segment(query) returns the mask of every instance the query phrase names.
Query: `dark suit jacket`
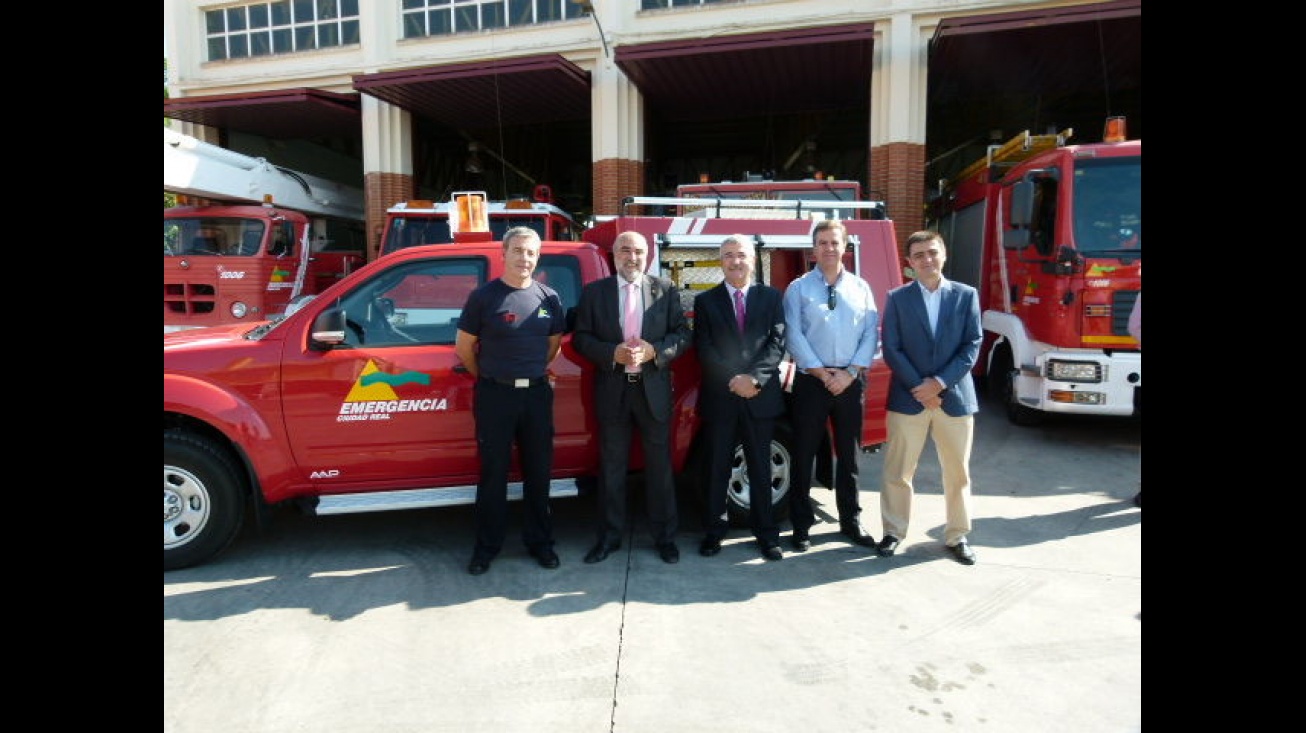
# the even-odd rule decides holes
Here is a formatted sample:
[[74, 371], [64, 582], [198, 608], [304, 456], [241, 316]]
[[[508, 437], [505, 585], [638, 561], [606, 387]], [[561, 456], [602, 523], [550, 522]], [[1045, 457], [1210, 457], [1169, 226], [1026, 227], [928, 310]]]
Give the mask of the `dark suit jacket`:
[[[596, 415], [603, 420], [605, 411], [615, 413], [621, 405], [621, 392], [626, 389], [625, 365], [613, 363], [615, 349], [624, 342], [618, 294], [618, 286], [625, 280], [613, 275], [586, 285], [582, 290], [577, 307], [577, 318], [572, 343], [577, 351], [596, 365], [594, 388], [596, 400]], [[671, 362], [688, 348], [692, 335], [683, 307], [679, 290], [670, 280], [644, 274], [642, 287], [645, 308], [641, 328], [641, 338], [651, 343], [655, 350], [654, 360], [641, 364], [643, 375], [642, 386], [652, 413], [657, 420], [664, 421], [670, 417], [672, 400]]]
[[911, 389], [919, 385], [926, 377], [937, 376], [947, 383], [942, 408], [946, 414], [957, 417], [977, 412], [979, 408], [971, 371], [977, 360], [983, 337], [977, 291], [967, 284], [946, 280], [940, 286], [942, 293], [936, 334], [931, 334], [925, 303], [918, 282], [912, 281], [889, 292], [882, 317], [882, 344], [884, 360], [893, 373], [886, 406], [891, 411], [915, 415], [925, 409], [911, 394]]
[[[702, 371], [698, 414], [705, 419], [732, 418], [741, 407], [756, 418], [777, 418], [785, 412], [785, 406], [779, 368], [785, 352], [784, 343], [785, 326], [782, 292], [773, 287], [754, 283], [748, 289], [745, 302], [746, 320], [744, 335], [739, 334], [729, 291], [724, 282], [694, 297], [694, 341]], [[747, 400], [733, 395], [727, 386], [731, 377], [740, 374], [748, 375], [759, 381], [761, 392], [757, 397]]]

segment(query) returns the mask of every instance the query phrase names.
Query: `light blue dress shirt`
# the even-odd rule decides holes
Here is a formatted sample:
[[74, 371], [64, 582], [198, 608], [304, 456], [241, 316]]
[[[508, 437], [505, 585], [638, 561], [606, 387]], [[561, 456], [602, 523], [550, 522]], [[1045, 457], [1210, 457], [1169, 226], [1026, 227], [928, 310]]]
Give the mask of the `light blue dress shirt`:
[[871, 287], [865, 280], [843, 269], [834, 285], [835, 308], [829, 309], [829, 290], [820, 268], [815, 268], [789, 284], [785, 292], [784, 305], [786, 328], [786, 347], [799, 369], [804, 370], [819, 367], [844, 367], [852, 365], [864, 368], [869, 367], [878, 349], [878, 312]]

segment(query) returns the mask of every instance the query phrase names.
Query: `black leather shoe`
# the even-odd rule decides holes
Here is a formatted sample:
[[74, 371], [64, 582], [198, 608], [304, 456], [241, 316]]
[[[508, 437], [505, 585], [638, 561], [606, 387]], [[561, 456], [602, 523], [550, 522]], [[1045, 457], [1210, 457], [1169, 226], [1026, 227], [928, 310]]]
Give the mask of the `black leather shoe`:
[[663, 562], [670, 564], [674, 564], [678, 562], [680, 558], [678, 547], [672, 542], [665, 542], [657, 545], [657, 550], [659, 555]]
[[976, 561], [976, 555], [965, 540], [963, 540], [957, 544], [947, 548], [959, 563], [966, 565], [973, 565]]
[[591, 564], [597, 563], [604, 560], [613, 552], [620, 548], [620, 544], [607, 544], [601, 542], [590, 549], [583, 559], [584, 563]]
[[779, 544], [766, 544], [760, 546], [762, 557], [769, 561], [776, 561], [783, 560], [783, 553], [778, 545]]
[[482, 558], [473, 557], [467, 568], [468, 573], [474, 576], [484, 574], [490, 567], [490, 560]]
[[556, 552], [549, 548], [542, 548], [544, 549], [531, 550], [530, 555], [535, 558], [540, 566], [547, 569], [554, 569], [560, 566], [560, 560]]
[[809, 534], [805, 532], [799, 532], [795, 531], [791, 536], [791, 544], [794, 550], [800, 552], [804, 552], [811, 548], [811, 543]]
[[900, 543], [899, 539], [891, 535], [885, 535], [881, 541], [876, 546], [877, 553], [881, 556], [889, 557], [894, 555]]
[[876, 542], [873, 536], [859, 523], [841, 525], [841, 534], [847, 537], [855, 544], [873, 548], [876, 548]]
[[720, 538], [706, 537], [701, 542], [699, 548], [699, 554], [703, 556], [712, 556], [716, 555], [720, 552], [722, 547]]

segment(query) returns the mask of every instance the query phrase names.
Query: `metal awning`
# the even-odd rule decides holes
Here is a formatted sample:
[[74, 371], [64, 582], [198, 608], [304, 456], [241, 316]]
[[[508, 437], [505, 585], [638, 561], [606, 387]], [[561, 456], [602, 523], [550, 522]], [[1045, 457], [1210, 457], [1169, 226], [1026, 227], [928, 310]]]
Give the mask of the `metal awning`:
[[543, 55], [432, 66], [354, 76], [354, 89], [455, 129], [479, 128], [572, 120], [589, 120], [592, 116], [589, 73], [558, 54]]
[[359, 95], [338, 93], [307, 88], [295, 88], [283, 90], [196, 96], [164, 100], [164, 117], [217, 128], [226, 128], [278, 139], [304, 138], [306, 129], [314, 134], [352, 138], [360, 137], [361, 116]]
[[768, 113], [793, 113], [865, 107], [869, 104], [874, 22], [727, 36], [714, 36], [655, 43], [616, 46], [614, 61], [645, 97], [647, 108], [670, 120], [747, 116]]

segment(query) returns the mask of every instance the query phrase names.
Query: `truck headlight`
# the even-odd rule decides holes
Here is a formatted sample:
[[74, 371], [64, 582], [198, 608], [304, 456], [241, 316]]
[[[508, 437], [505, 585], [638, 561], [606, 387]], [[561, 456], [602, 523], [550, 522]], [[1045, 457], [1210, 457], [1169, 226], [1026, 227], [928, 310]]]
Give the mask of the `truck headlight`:
[[1101, 365], [1095, 362], [1087, 361], [1075, 361], [1049, 360], [1046, 365], [1047, 377], [1052, 380], [1072, 382], [1097, 383], [1103, 380], [1102, 369]]
[[236, 318], [244, 318], [248, 311], [247, 305], [242, 302], [237, 301], [232, 304], [230, 310], [231, 314]]

